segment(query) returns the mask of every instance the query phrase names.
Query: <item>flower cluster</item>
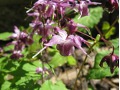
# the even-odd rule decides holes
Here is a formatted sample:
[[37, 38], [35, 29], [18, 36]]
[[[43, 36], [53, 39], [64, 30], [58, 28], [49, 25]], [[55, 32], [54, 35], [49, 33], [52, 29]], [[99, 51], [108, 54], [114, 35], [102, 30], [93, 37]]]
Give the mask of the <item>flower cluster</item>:
[[[86, 26], [79, 24], [76, 23], [68, 17], [66, 17], [66, 13], [69, 11], [73, 11], [81, 15], [79, 16], [81, 17], [89, 15], [89, 11], [88, 7], [89, 5], [93, 5], [100, 4], [96, 2], [92, 2], [89, 0], [79, 0], [81, 1], [73, 0], [37, 0], [39, 1], [35, 2], [33, 7], [27, 11], [29, 17], [30, 16], [31, 18], [31, 15], [34, 19], [30, 24], [31, 27], [33, 27], [33, 34], [36, 33], [39, 35], [43, 36], [42, 37], [41, 41], [42, 41], [45, 47], [54, 46], [52, 45], [57, 45], [57, 49], [59, 50], [62, 55], [66, 56], [71, 55], [74, 50], [75, 47], [82, 50], [83, 52], [83, 53], [87, 54], [83, 49], [81, 46], [82, 46], [82, 43], [88, 44], [88, 42], [81, 37], [75, 34], [78, 28], [78, 27], [83, 28], [87, 30], [89, 30]], [[47, 38], [51, 37], [51, 39], [50, 40]]]
[[29, 37], [31, 36], [26, 33], [26, 32], [20, 31], [15, 25], [14, 30], [15, 33], [11, 34], [13, 35], [9, 37], [15, 40], [13, 42], [8, 44], [8, 45], [12, 44], [15, 45], [14, 48], [13, 52], [11, 56], [12, 59], [18, 59], [23, 56], [21, 52], [22, 52], [22, 50], [26, 47], [24, 46], [29, 45], [33, 43], [32, 37]]

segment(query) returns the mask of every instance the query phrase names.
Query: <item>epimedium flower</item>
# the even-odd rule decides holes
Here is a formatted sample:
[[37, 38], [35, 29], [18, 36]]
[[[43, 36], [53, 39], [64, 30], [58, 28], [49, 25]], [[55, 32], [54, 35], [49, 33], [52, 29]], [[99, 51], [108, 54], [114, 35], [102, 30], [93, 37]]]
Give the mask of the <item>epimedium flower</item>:
[[32, 37], [25, 32], [21, 31], [16, 27], [18, 26], [14, 26], [14, 33], [9, 37], [17, 41], [22, 42], [25, 44], [32, 44], [33, 42]]
[[[45, 17], [43, 18], [54, 17], [56, 16], [56, 10], [58, 14], [62, 17], [63, 17], [66, 11], [67, 8], [72, 9], [80, 13], [81, 16], [85, 16], [89, 15], [89, 13], [88, 6], [91, 5], [101, 4], [96, 2], [92, 2], [89, 0], [82, 0], [78, 1], [72, 0], [37, 0], [39, 1], [35, 2], [33, 7], [26, 12], [29, 13], [31, 11], [37, 12], [32, 14], [28, 14], [29, 16], [33, 15], [34, 16], [38, 15], [42, 18]], [[39, 15], [38, 13], [39, 11]]]
[[13, 59], [18, 59], [22, 57], [23, 57], [22, 52], [22, 50], [26, 47], [24, 46], [30, 45], [34, 42], [33, 41], [32, 37], [25, 32], [21, 31], [16, 27], [18, 26], [14, 26], [14, 33], [9, 37], [15, 40], [13, 41], [12, 42], [7, 44], [8, 45], [14, 44], [12, 45], [14, 45], [14, 49], [12, 54], [11, 57]]
[[105, 0], [100, 2], [102, 2], [102, 5], [104, 8], [108, 13], [112, 13], [113, 11], [118, 9], [119, 8], [119, 4], [118, 0]]
[[74, 34], [78, 29], [78, 27], [83, 28], [86, 30], [88, 30], [90, 29], [85, 26], [81, 24], [77, 23], [76, 23], [72, 20], [70, 20], [67, 25], [68, 29], [70, 34]]
[[117, 10], [119, 6], [118, 5], [118, 0], [108, 0], [108, 5], [109, 3], [108, 7], [108, 11], [113, 12], [116, 8]]
[[36, 69], [36, 73], [42, 73], [43, 71], [43, 69], [39, 67], [37, 68]]
[[113, 7], [113, 8], [117, 9], [118, 7], [118, 0], [109, 0], [109, 1]]
[[[55, 8], [56, 4], [52, 1], [48, 0], [37, 0], [39, 1], [35, 2], [33, 7], [27, 11], [29, 17], [30, 16], [38, 16], [41, 18], [38, 18], [42, 20], [42, 18], [48, 18], [54, 15], [55, 17], [56, 14], [54, 13], [55, 11], [56, 6]], [[29, 12], [33, 10], [33, 13], [29, 13]], [[39, 14], [38, 15], [38, 13], [39, 13]]]
[[60, 51], [61, 55], [66, 56], [71, 55], [73, 52], [75, 47], [78, 47], [76, 48], [81, 49], [84, 54], [87, 54], [83, 48], [80, 46], [82, 46], [82, 42], [86, 43], [85, 44], [89, 43], [81, 37], [76, 35], [67, 35], [67, 32], [63, 30], [59, 30], [61, 29], [57, 27], [58, 35], [54, 35], [51, 40], [47, 43], [44, 45], [48, 47], [49, 46], [57, 45], [57, 49]]
[[75, 11], [80, 13], [80, 17], [87, 16], [89, 15], [89, 11], [88, 7], [89, 5], [93, 5], [102, 4], [97, 2], [92, 2], [89, 0], [80, 0], [79, 3], [74, 1], [71, 2], [75, 5], [72, 5], [72, 6]]
[[110, 68], [110, 72], [113, 73], [116, 67], [119, 67], [119, 56], [118, 56], [114, 54], [112, 53], [114, 52], [110, 53], [110, 54], [103, 57], [100, 63], [100, 66], [103, 67], [103, 64], [105, 61]]
[[46, 37], [50, 35], [51, 33], [51, 29], [53, 28], [52, 25], [54, 22], [52, 22], [52, 21], [48, 19], [44, 25], [43, 26], [43, 22], [41, 26], [39, 26], [38, 31], [37, 31], [39, 35], [43, 36], [41, 37]]
[[80, 1], [79, 8], [78, 6], [78, 11], [79, 11], [81, 16], [88, 16], [89, 14], [88, 3], [85, 2], [87, 1]]
[[70, 8], [69, 0], [53, 0], [53, 3], [54, 1], [56, 8], [56, 12], [57, 10], [59, 14], [63, 17], [65, 13], [66, 9], [66, 8]]
[[47, 37], [51, 35], [52, 35], [52, 28], [53, 28], [52, 24], [54, 24], [54, 22], [48, 19], [47, 18], [46, 23], [43, 24], [42, 22], [38, 21], [33, 22], [29, 25], [31, 25], [31, 28], [32, 26], [34, 30], [33, 30], [32, 34], [37, 33], [37, 34], [42, 36], [41, 40], [42, 38], [42, 42], [46, 42], [47, 41]]
[[36, 73], [39, 73], [37, 74], [42, 73], [47, 73], [48, 69], [44, 67], [45, 68], [37, 67], [36, 69]]
[[12, 59], [18, 59], [24, 56], [23, 55], [21, 52], [22, 51], [17, 51], [15, 49], [10, 57]]

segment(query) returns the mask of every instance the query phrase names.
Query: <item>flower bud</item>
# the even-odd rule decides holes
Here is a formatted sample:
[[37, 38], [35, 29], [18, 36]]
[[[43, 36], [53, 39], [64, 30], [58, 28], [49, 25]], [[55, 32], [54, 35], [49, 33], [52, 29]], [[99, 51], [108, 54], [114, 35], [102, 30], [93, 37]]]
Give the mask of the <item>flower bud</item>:
[[36, 69], [36, 73], [40, 73], [43, 72], [43, 69], [39, 67]]
[[36, 69], [36, 73], [47, 73], [48, 69], [44, 67], [44, 68], [39, 67], [37, 68]]

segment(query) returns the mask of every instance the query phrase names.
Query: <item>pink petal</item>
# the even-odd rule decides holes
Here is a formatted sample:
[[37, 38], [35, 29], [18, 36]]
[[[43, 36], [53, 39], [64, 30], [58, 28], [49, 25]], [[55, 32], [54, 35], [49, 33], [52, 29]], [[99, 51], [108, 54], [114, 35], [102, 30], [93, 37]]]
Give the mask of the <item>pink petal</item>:
[[52, 39], [47, 43], [43, 45], [49, 46], [52, 46], [56, 44], [59, 44], [63, 42], [63, 39], [58, 35], [53, 36]]
[[62, 40], [66, 40], [67, 36], [67, 32], [64, 30], [60, 30], [58, 31], [59, 35], [64, 39]]
[[20, 35], [20, 30], [16, 27], [18, 26], [14, 26], [14, 30], [15, 34]]

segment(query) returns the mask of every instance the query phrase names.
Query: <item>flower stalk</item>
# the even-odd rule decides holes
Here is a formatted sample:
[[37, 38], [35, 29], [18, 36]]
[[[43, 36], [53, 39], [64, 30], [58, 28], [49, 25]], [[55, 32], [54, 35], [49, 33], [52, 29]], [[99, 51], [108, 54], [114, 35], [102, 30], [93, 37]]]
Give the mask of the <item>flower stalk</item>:
[[[73, 89], [73, 90], [77, 90], [77, 81], [80, 75], [80, 73], [83, 68], [86, 61], [88, 57], [88, 55], [86, 55], [84, 60], [81, 66], [80, 68], [79, 66], [79, 71], [77, 75]], [[90, 54], [90, 53], [93, 48], [98, 42], [98, 40], [96, 43], [96, 40], [90, 48], [89, 47], [88, 54]]]

